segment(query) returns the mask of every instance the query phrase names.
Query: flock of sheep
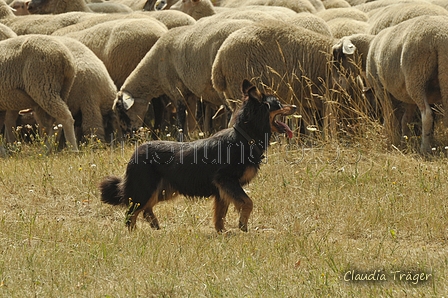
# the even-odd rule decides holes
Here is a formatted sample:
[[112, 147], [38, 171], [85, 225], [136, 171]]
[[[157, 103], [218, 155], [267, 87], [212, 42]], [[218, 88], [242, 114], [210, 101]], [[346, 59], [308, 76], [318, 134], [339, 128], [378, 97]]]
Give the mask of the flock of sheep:
[[[326, 117], [325, 93], [342, 87], [353, 102], [360, 99], [358, 95], [349, 91], [354, 88], [373, 88], [376, 101], [381, 108], [390, 107], [382, 115], [385, 127], [401, 127], [400, 135], [410, 135], [408, 123], [413, 121], [418, 108], [422, 124], [421, 152], [431, 151], [434, 118], [431, 104], [448, 105], [448, 53], [448, 0], [220, 0], [111, 0], [107, 1], [55, 0], [8, 1], [0, 0], [0, 112], [0, 121], [7, 142], [16, 140], [13, 133], [20, 110], [32, 109], [38, 126], [49, 135], [53, 134], [55, 124], [61, 124], [66, 138], [72, 150], [77, 151], [79, 138], [75, 132], [75, 119], [81, 118], [82, 135], [93, 135], [105, 143], [110, 132], [128, 133], [142, 126], [149, 107], [154, 106], [154, 117], [159, 119], [169, 105], [176, 107], [186, 104], [187, 118], [177, 109], [184, 133], [196, 128], [196, 107], [200, 101], [205, 107], [205, 130], [210, 130], [212, 119], [217, 120], [220, 111], [237, 109], [241, 82], [248, 77], [261, 88], [273, 90], [280, 99], [297, 105], [303, 115], [313, 115], [302, 120], [311, 124], [312, 118], [321, 120]], [[448, 125], [448, 112], [443, 122]]]

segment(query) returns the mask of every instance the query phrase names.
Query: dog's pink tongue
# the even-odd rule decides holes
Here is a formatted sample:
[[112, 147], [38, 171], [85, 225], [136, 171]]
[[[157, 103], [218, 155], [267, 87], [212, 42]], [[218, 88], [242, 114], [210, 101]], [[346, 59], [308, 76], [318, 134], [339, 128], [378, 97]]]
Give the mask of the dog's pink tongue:
[[282, 126], [284, 128], [286, 135], [287, 133], [288, 138], [292, 138], [293, 137], [293, 133], [287, 124], [284, 123], [280, 121], [276, 121], [278, 125]]

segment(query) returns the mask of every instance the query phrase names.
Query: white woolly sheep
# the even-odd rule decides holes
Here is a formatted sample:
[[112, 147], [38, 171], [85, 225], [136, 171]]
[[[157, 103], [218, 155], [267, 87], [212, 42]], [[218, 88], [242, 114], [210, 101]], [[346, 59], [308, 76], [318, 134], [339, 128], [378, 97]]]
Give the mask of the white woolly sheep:
[[266, 19], [282, 19], [286, 17], [294, 17], [297, 13], [289, 8], [278, 6], [273, 6], [251, 5], [239, 7], [238, 9], [232, 8], [228, 8], [214, 7], [210, 0], [184, 0], [177, 3], [170, 8], [172, 10], [179, 10], [193, 17], [194, 19], [198, 20], [205, 17], [213, 16], [218, 14], [220, 18], [235, 19], [244, 19], [256, 21], [260, 21]]
[[154, 1], [152, 0], [113, 0], [112, 2], [118, 3], [126, 5], [135, 11], [149, 10], [153, 10], [154, 6]]
[[355, 7], [352, 7], [348, 8], [337, 8], [325, 10], [317, 13], [315, 14], [320, 17], [326, 21], [328, 21], [335, 18], [349, 18], [355, 20], [367, 22], [369, 18], [369, 16], [364, 12]]
[[298, 13], [291, 17], [289, 16], [284, 18], [284, 21], [292, 25], [299, 26], [317, 33], [328, 36], [332, 36], [331, 30], [329, 26], [323, 19], [318, 16], [314, 14], [303, 12], [305, 13]]
[[54, 31], [53, 35], [62, 36], [74, 32], [90, 28], [96, 25], [106, 22], [125, 19], [127, 20], [134, 19], [155, 19], [161, 22], [169, 29], [177, 27], [191, 25], [196, 22], [192, 17], [186, 14], [179, 11], [171, 10], [165, 10], [161, 11], [136, 12], [127, 14], [113, 14], [103, 15], [83, 21], [77, 23]]
[[103, 142], [107, 141], [105, 129], [110, 127], [110, 132], [114, 132], [118, 128], [112, 108], [116, 97], [117, 89], [104, 64], [90, 49], [80, 42], [74, 39], [67, 37], [57, 37], [73, 54], [75, 61], [76, 76], [67, 100], [67, 104], [73, 116], [81, 114], [82, 118], [81, 127], [83, 136], [87, 136], [96, 135], [96, 139]]
[[352, 6], [347, 2], [348, 1], [343, 0], [322, 0], [323, 4], [326, 9], [344, 8], [348, 8]]
[[65, 134], [73, 150], [77, 151], [77, 145], [74, 130], [74, 120], [66, 103], [68, 96], [76, 75], [74, 56], [68, 48], [54, 37], [29, 35], [11, 38], [0, 42], [0, 68], [4, 70], [3, 77], [0, 81], [0, 110], [7, 111], [16, 111], [29, 108], [35, 110], [40, 127], [44, 128], [50, 137], [53, 133], [53, 127], [51, 122], [46, 120], [51, 117], [61, 124]]
[[[106, 10], [110, 10], [114, 12], [130, 12], [133, 10], [131, 8], [123, 4], [110, 2], [106, 3], [96, 3], [88, 5], [84, 0], [30, 0], [28, 3], [28, 11], [32, 14], [59, 14], [67, 12], [77, 11], [90, 12], [104, 12], [100, 10], [102, 6]], [[99, 10], [92, 10], [91, 7], [98, 9]]]
[[[54, 37], [69, 49], [74, 57], [76, 76], [66, 102], [69, 109], [73, 117], [81, 115], [82, 120], [81, 124], [82, 136], [93, 136], [104, 143], [106, 141], [105, 128], [105, 124], [111, 127], [111, 132], [115, 130], [114, 115], [112, 108], [116, 95], [117, 90], [104, 65], [94, 53], [84, 45], [77, 40], [67, 37]], [[7, 118], [10, 122], [5, 122], [5, 126], [8, 128], [14, 127], [18, 114], [16, 111], [12, 117]]]
[[58, 29], [71, 25], [83, 20], [87, 19], [96, 15], [92, 13], [78, 12], [73, 12], [60, 15], [30, 15], [19, 17], [15, 16], [10, 7], [4, 0], [0, 0], [0, 23], [6, 25], [19, 35], [28, 34], [50, 34]]
[[368, 33], [375, 35], [385, 28], [390, 27], [406, 20], [420, 16], [428, 15], [437, 16], [448, 16], [448, 11], [440, 6], [428, 3], [424, 4], [414, 3], [401, 3], [399, 4], [392, 5], [378, 9], [371, 15], [368, 22], [370, 26]]
[[249, 5], [256, 5], [275, 6], [279, 6], [286, 7], [293, 10], [298, 13], [305, 12], [316, 13], [316, 9], [310, 1], [306, 0], [227, 0], [221, 2], [221, 7], [241, 7]]
[[161, 36], [169, 30], [160, 22], [151, 18], [144, 18], [142, 19], [125, 19], [101, 23], [87, 29], [70, 33], [65, 35], [77, 39], [93, 51], [103, 62], [118, 89], [121, 87], [125, 80]]
[[[327, 56], [335, 40], [331, 37], [322, 35], [303, 28], [290, 25], [280, 21], [266, 21], [248, 26], [237, 31], [230, 35], [221, 46], [214, 61], [212, 71], [212, 79], [213, 85], [217, 90], [225, 93], [226, 98], [235, 99], [239, 97], [238, 82], [243, 78], [254, 78], [258, 86], [263, 89], [267, 86], [275, 91], [277, 96], [286, 102], [294, 102], [305, 109], [309, 108], [314, 111], [322, 111], [322, 102], [319, 97], [312, 94], [321, 94], [320, 86], [327, 80], [328, 62]], [[303, 82], [303, 78], [308, 78], [309, 81]]]
[[9, 38], [16, 37], [16, 35], [14, 31], [8, 27], [2, 24], [0, 24], [0, 41]]
[[[221, 95], [214, 90], [211, 81], [211, 67], [215, 56], [221, 44], [231, 32], [248, 25], [253, 22], [242, 20], [223, 20], [217, 19], [210, 19], [199, 22], [194, 25], [171, 29], [161, 37], [123, 84], [116, 104], [116, 108], [122, 120], [127, 120], [123, 128], [127, 132], [140, 126], [150, 100], [163, 94], [168, 95], [176, 104], [185, 100], [192, 107], [196, 105], [198, 97], [202, 97], [203, 101], [217, 105], [225, 103]], [[184, 127], [184, 131], [186, 134], [188, 129]]]
[[369, 25], [367, 22], [361, 21], [356, 20], [348, 18], [336, 18], [328, 21], [327, 23], [333, 36], [338, 39], [343, 37], [359, 33], [368, 33], [369, 29]]
[[213, 5], [210, 0], [183, 0], [179, 1], [170, 7], [171, 10], [178, 10], [183, 12], [191, 16], [196, 20], [204, 17], [211, 16], [217, 13]]
[[[376, 35], [356, 35], [342, 38], [334, 48], [334, 54], [347, 58], [357, 52], [367, 56], [365, 69], [367, 78], [383, 106], [387, 106], [384, 91], [392, 98], [404, 102], [405, 110], [401, 120], [402, 135], [408, 135], [409, 131], [408, 124], [414, 115], [415, 107], [420, 110], [422, 121], [422, 131], [421, 152], [425, 153], [431, 150], [431, 142], [433, 122], [433, 117], [430, 104], [435, 103], [442, 103], [445, 109], [448, 105], [448, 36], [445, 29], [448, 25], [448, 18], [441, 16], [422, 16], [405, 21], [395, 26], [384, 29]], [[396, 128], [389, 119], [390, 115], [384, 114], [386, 128]], [[445, 113], [444, 124], [448, 125], [448, 113]]]
[[13, 11], [16, 16], [30, 15], [28, 14], [30, 14], [27, 8], [28, 4], [29, 1], [25, 0], [15, 0], [9, 4], [14, 9]]
[[87, 3], [87, 7], [93, 12], [100, 13], [129, 13], [134, 11], [131, 8], [126, 5], [119, 3], [107, 2], [103, 2], [101, 3]]
[[365, 12], [369, 15], [377, 9], [385, 7], [391, 5], [393, 5], [401, 3], [419, 3], [423, 4], [426, 3], [430, 3], [426, 0], [374, 0], [376, 1], [367, 2], [362, 4], [356, 5], [356, 8], [361, 10], [361, 11]]

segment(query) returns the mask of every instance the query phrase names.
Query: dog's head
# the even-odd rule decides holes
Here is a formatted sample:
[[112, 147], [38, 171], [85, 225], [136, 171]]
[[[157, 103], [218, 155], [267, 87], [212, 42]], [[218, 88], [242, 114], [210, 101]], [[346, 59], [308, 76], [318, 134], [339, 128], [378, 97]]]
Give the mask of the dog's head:
[[243, 101], [242, 112], [239, 121], [247, 122], [250, 120], [254, 121], [260, 125], [260, 127], [269, 119], [270, 128], [271, 132], [286, 133], [290, 139], [293, 134], [290, 128], [284, 123], [276, 119], [278, 116], [287, 116], [293, 114], [297, 109], [295, 105], [282, 104], [278, 99], [278, 98], [272, 95], [267, 95], [262, 93], [253, 85], [249, 81], [245, 79], [242, 85]]

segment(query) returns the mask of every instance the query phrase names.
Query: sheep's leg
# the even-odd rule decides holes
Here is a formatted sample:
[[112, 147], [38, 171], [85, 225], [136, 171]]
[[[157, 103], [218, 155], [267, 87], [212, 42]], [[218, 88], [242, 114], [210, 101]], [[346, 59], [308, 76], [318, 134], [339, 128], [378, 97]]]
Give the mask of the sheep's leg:
[[212, 111], [213, 113], [211, 104], [207, 103], [205, 103], [204, 123], [204, 125], [203, 129], [204, 131], [208, 136], [211, 132], [211, 123]]
[[18, 111], [7, 111], [5, 117], [5, 123], [4, 121], [5, 129], [5, 137], [7, 142], [9, 143], [13, 143], [16, 139], [16, 137], [13, 131], [16, 127], [16, 123], [18, 116], [19, 116]]
[[61, 124], [64, 131], [64, 135], [72, 147], [72, 151], [78, 152], [78, 149], [75, 135], [74, 124], [74, 120], [72, 115], [68, 107], [64, 102], [60, 101], [52, 101], [51, 110], [43, 108], [45, 107], [36, 108], [36, 114], [40, 120], [47, 119], [46, 123], [44, 125], [47, 134], [50, 138], [53, 134], [52, 124], [48, 120], [48, 115], [52, 117], [56, 120], [57, 124]]
[[407, 104], [403, 103], [404, 111], [404, 112], [401, 118], [401, 122], [402, 136], [408, 136], [408, 137], [412, 135], [409, 125], [414, 119], [416, 108], [417, 106], [413, 104]]
[[187, 129], [184, 133], [188, 135], [188, 133], [195, 130], [197, 125], [196, 117], [197, 109], [197, 97], [193, 95], [189, 95], [191, 96], [188, 96], [186, 101], [187, 107]]
[[432, 112], [430, 107], [427, 101], [425, 100], [423, 105], [420, 109], [422, 121], [422, 136], [421, 151], [422, 153], [426, 153], [431, 151], [431, 145], [433, 130], [433, 121], [434, 123]]
[[105, 141], [105, 133], [103, 123], [103, 117], [99, 108], [100, 107], [86, 107], [81, 109], [82, 117], [82, 132], [84, 136], [91, 136], [94, 134], [96, 135], [97, 139], [104, 143]]

